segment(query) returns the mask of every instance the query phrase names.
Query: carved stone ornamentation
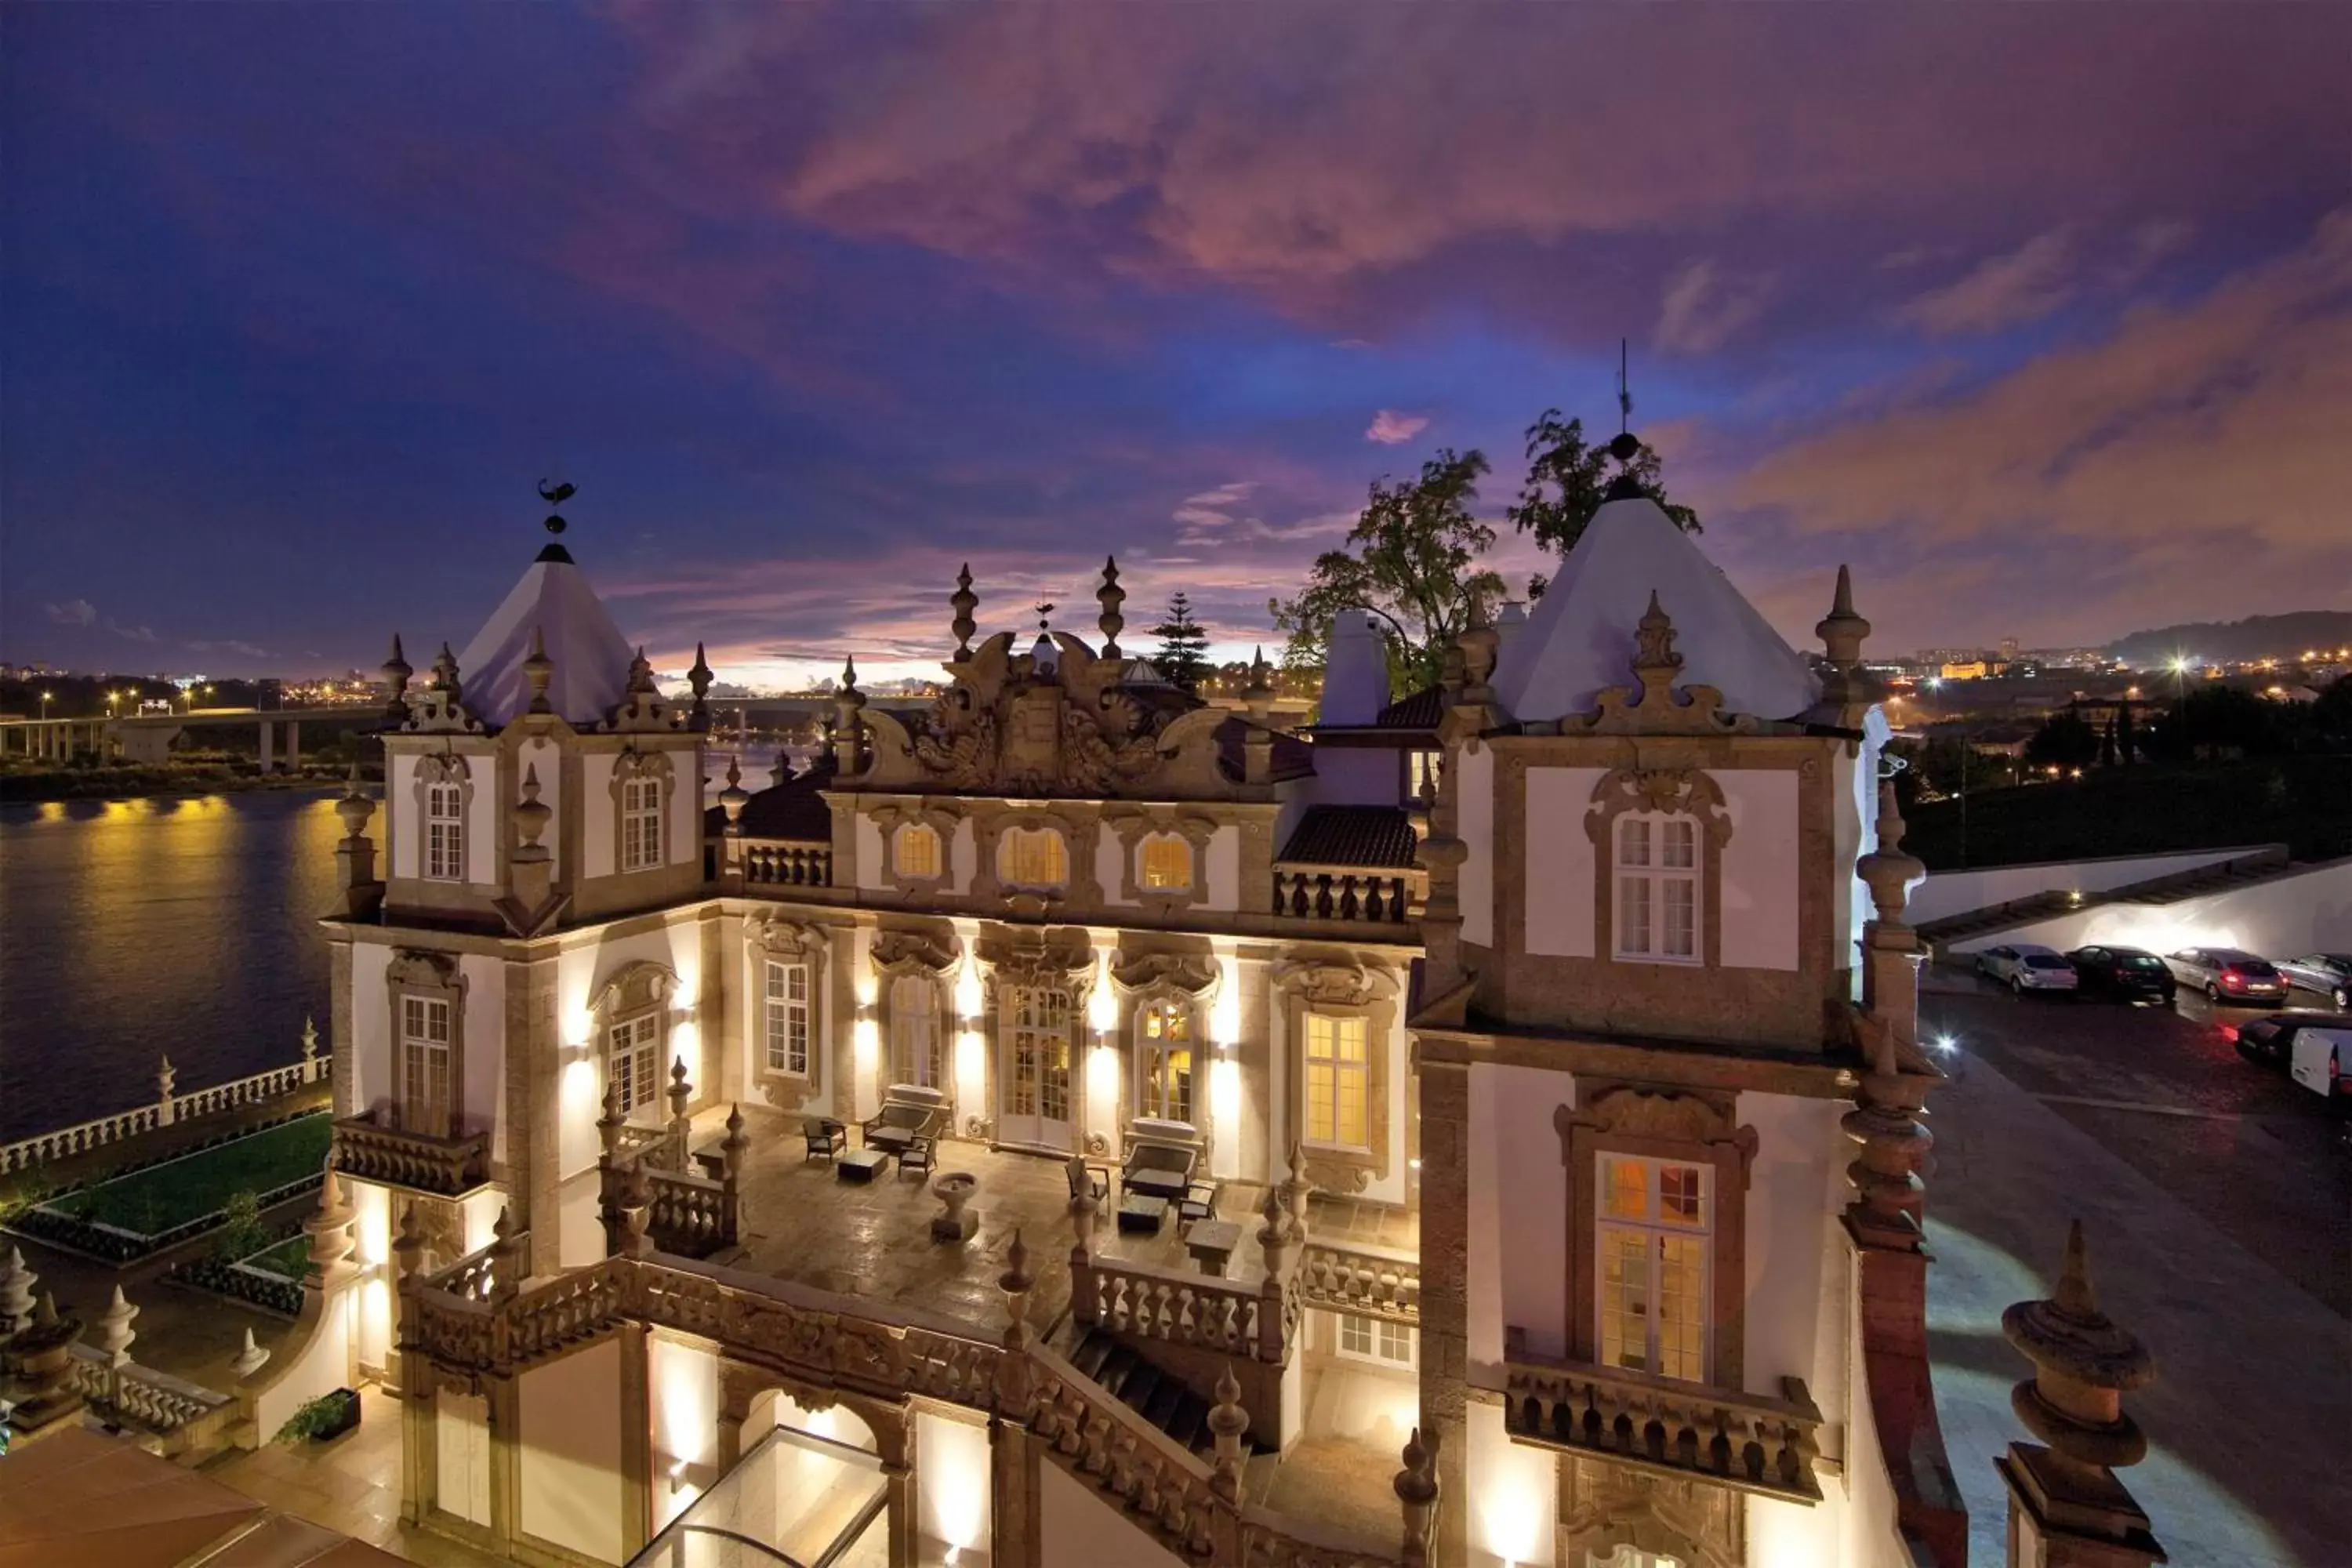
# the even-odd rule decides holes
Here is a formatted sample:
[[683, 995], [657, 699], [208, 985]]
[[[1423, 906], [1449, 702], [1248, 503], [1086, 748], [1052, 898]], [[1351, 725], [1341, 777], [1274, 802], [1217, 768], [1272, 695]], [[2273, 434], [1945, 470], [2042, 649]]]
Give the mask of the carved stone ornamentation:
[[1746, 1563], [1745, 1499], [1738, 1492], [1709, 1481], [1670, 1478], [1597, 1459], [1570, 1457], [1561, 1465], [1559, 1534], [1570, 1561], [1609, 1561], [1625, 1545], [1697, 1568], [1739, 1568]]
[[1685, 661], [1674, 647], [1675, 636], [1672, 623], [1654, 590], [1648, 608], [1638, 625], [1633, 668], [1638, 684], [1601, 690], [1591, 713], [1564, 717], [1559, 724], [1563, 734], [1718, 735], [1756, 731], [1754, 717], [1725, 711], [1721, 689], [1706, 685], [1675, 686]]
[[1212, 954], [1151, 952], [1138, 953], [1120, 952], [1112, 958], [1111, 978], [1123, 991], [1139, 992], [1162, 986], [1193, 997], [1205, 997], [1218, 983], [1222, 972]]

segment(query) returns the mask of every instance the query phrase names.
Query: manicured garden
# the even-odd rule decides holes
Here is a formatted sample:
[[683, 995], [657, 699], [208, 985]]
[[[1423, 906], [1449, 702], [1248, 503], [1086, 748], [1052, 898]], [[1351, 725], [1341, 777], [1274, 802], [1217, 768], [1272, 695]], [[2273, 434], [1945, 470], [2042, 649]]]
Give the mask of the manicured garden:
[[289, 1280], [300, 1281], [307, 1268], [310, 1249], [310, 1238], [307, 1234], [298, 1234], [263, 1251], [239, 1260], [247, 1268], [265, 1272]]
[[314, 1112], [84, 1188], [59, 1195], [12, 1217], [12, 1227], [110, 1261], [129, 1261], [220, 1227], [234, 1218], [232, 1206], [241, 1209], [247, 1223], [261, 1210], [299, 1195], [320, 1184], [331, 1141], [331, 1117]]

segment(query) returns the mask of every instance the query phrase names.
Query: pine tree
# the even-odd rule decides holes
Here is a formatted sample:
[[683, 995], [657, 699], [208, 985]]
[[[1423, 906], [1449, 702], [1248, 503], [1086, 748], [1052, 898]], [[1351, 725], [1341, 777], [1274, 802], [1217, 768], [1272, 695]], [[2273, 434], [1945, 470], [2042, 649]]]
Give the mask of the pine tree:
[[2127, 700], [2121, 704], [2116, 725], [2116, 751], [2119, 763], [2127, 765], [2133, 762], [2135, 750], [2137, 744], [2130, 706]]
[[1199, 685], [1211, 668], [1204, 655], [1208, 640], [1207, 631], [1193, 620], [1187, 595], [1180, 591], [1172, 596], [1165, 620], [1150, 629], [1161, 641], [1154, 661], [1164, 679], [1190, 694], [1197, 694]]
[[2101, 767], [2109, 767], [2116, 765], [2117, 761], [2117, 725], [2114, 717], [2110, 716], [2102, 735], [2099, 762]]

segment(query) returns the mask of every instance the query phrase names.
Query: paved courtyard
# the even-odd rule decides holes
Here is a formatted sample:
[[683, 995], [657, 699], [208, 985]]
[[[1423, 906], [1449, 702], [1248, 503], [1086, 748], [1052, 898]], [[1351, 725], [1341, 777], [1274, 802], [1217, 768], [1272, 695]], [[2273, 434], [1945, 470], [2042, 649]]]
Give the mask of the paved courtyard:
[[2002, 1308], [2051, 1290], [2070, 1217], [2083, 1218], [2100, 1304], [2153, 1350], [2158, 1381], [2127, 1401], [2151, 1441], [2149, 1459], [2126, 1475], [2177, 1564], [2339, 1564], [2352, 1560], [2352, 1352], [2351, 1171], [2329, 1145], [2334, 1130], [2322, 1102], [2236, 1056], [2201, 1001], [2185, 1000], [2179, 1014], [2096, 1003], [2019, 1002], [1955, 972], [1933, 971], [1922, 1003], [1923, 1033], [1952, 1035], [1951, 1083], [1930, 1101], [1937, 1146], [1929, 1173], [1930, 1332], [1938, 1403], [1953, 1469], [1971, 1510], [1972, 1562], [2000, 1563], [2006, 1500], [1990, 1460], [2023, 1433], [2009, 1408], [2009, 1388], [2031, 1370], [1999, 1331]]

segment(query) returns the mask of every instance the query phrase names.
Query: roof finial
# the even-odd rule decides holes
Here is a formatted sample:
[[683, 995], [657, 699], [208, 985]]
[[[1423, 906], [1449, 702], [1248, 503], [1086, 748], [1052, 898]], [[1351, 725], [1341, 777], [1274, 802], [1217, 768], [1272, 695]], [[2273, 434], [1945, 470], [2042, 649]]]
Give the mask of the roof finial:
[[1101, 606], [1098, 625], [1105, 637], [1101, 657], [1107, 659], [1118, 659], [1121, 654], [1116, 638], [1125, 624], [1120, 608], [1127, 595], [1118, 584], [1118, 573], [1114, 557], [1107, 556], [1102, 584], [1096, 595]]
[[1621, 362], [1618, 381], [1617, 398], [1621, 411], [1621, 437], [1630, 435], [1630, 417], [1633, 407], [1629, 381], [1629, 356], [1628, 341], [1621, 336]]
[[1643, 443], [1630, 432], [1630, 418], [1633, 405], [1630, 388], [1627, 341], [1621, 338], [1621, 363], [1618, 385], [1618, 398], [1621, 413], [1621, 432], [1609, 442], [1606, 451], [1618, 463], [1620, 470], [1604, 490], [1604, 500], [1637, 499], [1647, 493], [1632, 469], [1643, 450]]
[[1822, 640], [1828, 663], [1843, 669], [1859, 664], [1862, 645], [1871, 632], [1871, 624], [1854, 610], [1850, 569], [1842, 563], [1838, 570], [1832, 606], [1828, 616], [1815, 626], [1816, 635]]
[[534, 623], [530, 649], [521, 667], [530, 691], [528, 710], [532, 713], [548, 713], [552, 711], [548, 695], [554, 667], [545, 649], [542, 626]]
[[[537, 486], [539, 496], [551, 507], [559, 505], [576, 493], [576, 487], [569, 482], [542, 480]], [[541, 562], [571, 563], [572, 558], [559, 539], [551, 539], [537, 559]], [[568, 525], [561, 515], [552, 511], [545, 518], [543, 525], [551, 536], [561, 536]]]
[[955, 658], [959, 663], [971, 658], [970, 640], [977, 629], [973, 616], [980, 600], [971, 590], [972, 579], [967, 561], [962, 565], [957, 577], [957, 590], [950, 597], [950, 604], [956, 614], [950, 628], [958, 639]]

